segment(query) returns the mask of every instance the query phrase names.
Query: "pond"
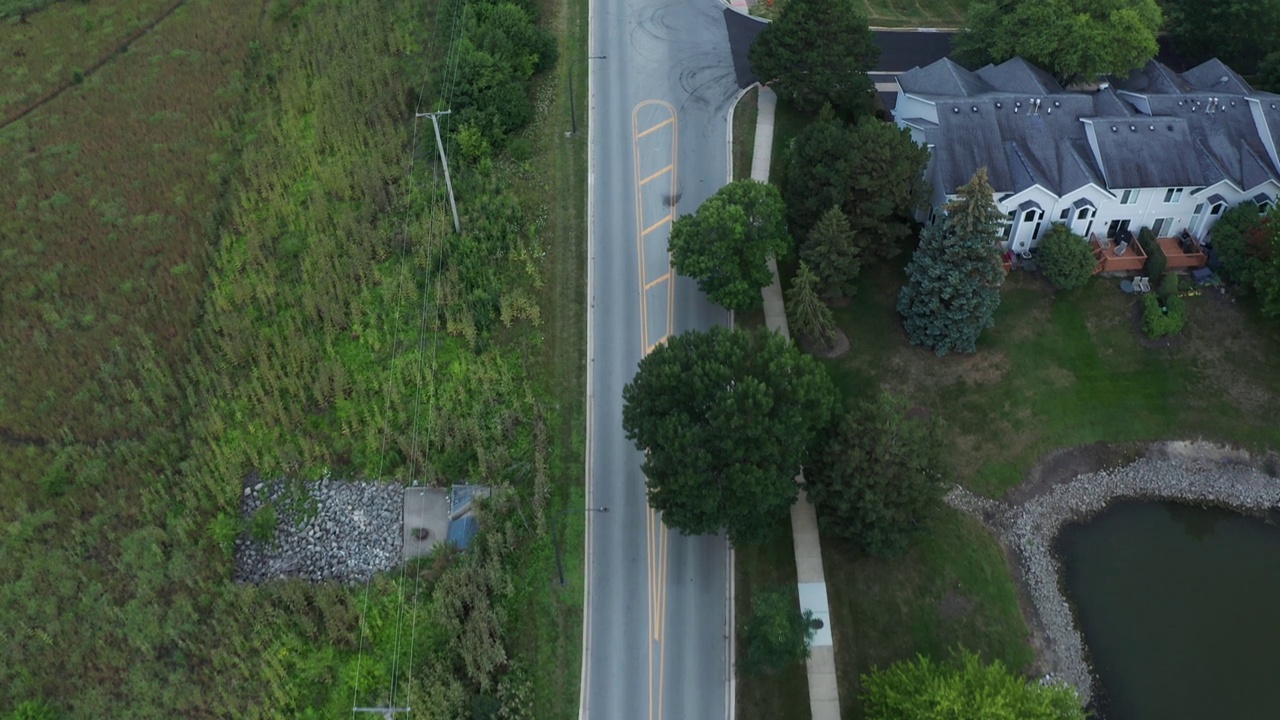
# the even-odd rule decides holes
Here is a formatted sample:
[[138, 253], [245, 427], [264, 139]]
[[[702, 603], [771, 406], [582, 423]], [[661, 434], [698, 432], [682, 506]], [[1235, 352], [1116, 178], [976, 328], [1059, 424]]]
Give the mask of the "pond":
[[1059, 535], [1055, 547], [1064, 567], [1066, 592], [1073, 602], [1101, 686], [1095, 694], [1100, 716], [1106, 720], [1247, 720], [1280, 717], [1280, 553], [1280, 527], [1236, 513], [1161, 502], [1126, 502], [1115, 505], [1086, 524], [1070, 525]]

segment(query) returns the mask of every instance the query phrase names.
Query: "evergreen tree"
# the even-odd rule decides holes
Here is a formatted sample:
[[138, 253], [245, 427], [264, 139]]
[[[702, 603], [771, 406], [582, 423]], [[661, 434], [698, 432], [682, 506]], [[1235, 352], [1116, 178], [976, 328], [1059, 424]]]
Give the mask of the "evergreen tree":
[[802, 261], [787, 295], [787, 309], [792, 331], [798, 336], [813, 342], [821, 343], [823, 347], [831, 348], [834, 344], [836, 337], [836, 327], [832, 312], [820, 299], [816, 291], [818, 279], [806, 263]]
[[1067, 290], [1083, 287], [1092, 277], [1096, 262], [1092, 249], [1085, 238], [1072, 232], [1064, 223], [1051, 223], [1048, 231], [1038, 244], [1037, 265], [1046, 278], [1058, 289]]
[[950, 352], [974, 352], [981, 331], [994, 325], [994, 313], [1000, 302], [1000, 287], [1005, 277], [999, 259], [998, 230], [1004, 219], [995, 204], [985, 168], [981, 168], [972, 179], [958, 190], [956, 199], [947, 204], [945, 216], [924, 229], [919, 246], [907, 268], [908, 279], [899, 296], [898, 309], [911, 342], [932, 349], [940, 356]]
[[821, 216], [799, 251], [801, 260], [810, 266], [817, 278], [819, 292], [825, 299], [834, 300], [851, 296], [855, 291], [855, 281], [861, 269], [861, 250], [855, 242], [853, 232], [847, 217], [838, 205], [834, 205]]

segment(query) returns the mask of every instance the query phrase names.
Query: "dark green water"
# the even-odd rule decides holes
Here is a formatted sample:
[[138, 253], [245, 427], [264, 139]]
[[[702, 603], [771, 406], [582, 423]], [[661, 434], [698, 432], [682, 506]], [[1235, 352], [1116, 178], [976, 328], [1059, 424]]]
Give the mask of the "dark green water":
[[1114, 507], [1085, 525], [1067, 527], [1055, 545], [1064, 566], [1066, 585], [1104, 690], [1098, 706], [1107, 720], [1263, 720], [1280, 718], [1280, 528], [1242, 515], [1169, 503], [1127, 502]]

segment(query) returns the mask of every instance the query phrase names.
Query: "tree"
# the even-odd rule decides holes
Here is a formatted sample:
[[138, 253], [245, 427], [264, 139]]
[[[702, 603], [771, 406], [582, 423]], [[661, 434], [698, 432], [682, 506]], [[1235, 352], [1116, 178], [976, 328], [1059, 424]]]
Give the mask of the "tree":
[[862, 677], [864, 707], [867, 720], [969, 720], [976, 717], [985, 720], [1085, 720], [1086, 716], [1074, 688], [1064, 684], [1039, 684], [1014, 675], [998, 661], [988, 665], [972, 652], [960, 651], [949, 665], [937, 664], [920, 655], [914, 661], [900, 662]]
[[1167, 29], [1175, 51], [1196, 63], [1216, 57], [1241, 74], [1249, 75], [1259, 70], [1263, 60], [1280, 42], [1280, 0], [1215, 0], [1209, 3], [1202, 0], [1164, 0], [1163, 7], [1167, 17]]
[[806, 263], [802, 262], [787, 294], [787, 309], [792, 329], [799, 336], [828, 348], [835, 344], [836, 336], [836, 326], [831, 310], [821, 301], [816, 292], [817, 278]]
[[905, 549], [911, 535], [926, 524], [940, 505], [946, 486], [941, 443], [933, 421], [908, 415], [904, 399], [883, 393], [872, 400], [851, 405], [843, 417], [836, 422], [823, 448], [805, 470], [806, 492], [816, 508], [823, 532], [852, 542], [863, 551], [875, 555], [893, 555]]
[[907, 267], [908, 281], [899, 294], [898, 308], [910, 341], [934, 350], [940, 356], [950, 352], [974, 352], [981, 331], [994, 325], [994, 313], [1000, 302], [1000, 289], [1004, 276], [999, 257], [999, 228], [1003, 219], [993, 199], [985, 168], [980, 168], [973, 178], [958, 190], [956, 199], [946, 205], [946, 215], [923, 229], [920, 244]]
[[789, 221], [792, 227], [807, 231], [833, 206], [838, 206], [846, 216], [863, 257], [890, 258], [900, 251], [899, 243], [909, 236], [912, 212], [925, 201], [928, 189], [922, 174], [929, 157], [927, 148], [914, 144], [909, 133], [891, 124], [867, 118], [852, 126], [834, 119], [812, 123], [792, 141], [784, 190]]
[[777, 19], [763, 29], [747, 51], [751, 70], [765, 84], [769, 84], [781, 98], [803, 112], [816, 113], [825, 103], [850, 116], [869, 113], [875, 93], [874, 84], [866, 74], [875, 67], [880, 53], [866, 19], [850, 0], [789, 0]]
[[820, 294], [831, 301], [851, 296], [855, 291], [855, 281], [861, 269], [861, 249], [856, 245], [848, 219], [838, 205], [832, 205], [819, 219], [800, 248], [800, 259], [809, 265], [817, 277]]
[[669, 243], [674, 267], [682, 274], [695, 278], [711, 300], [731, 310], [749, 311], [762, 303], [760, 289], [772, 282], [772, 273], [768, 266], [768, 258], [784, 256], [790, 244], [781, 196], [775, 186], [748, 180], [727, 184], [701, 205], [694, 214], [680, 217], [673, 225]]
[[954, 41], [957, 56], [972, 66], [1001, 62], [1019, 56], [1051, 73], [1062, 83], [1080, 80], [1091, 81], [1103, 74], [1126, 75], [1132, 69], [1140, 67], [1157, 54], [1157, 36], [1163, 20], [1157, 0], [1038, 0], [1034, 2], [1019, 0], [974, 0], [969, 7], [966, 26]]
[[1091, 247], [1086, 239], [1072, 232], [1066, 225], [1059, 223], [1052, 223], [1044, 237], [1040, 240], [1036, 257], [1036, 263], [1047, 279], [1058, 289], [1067, 290], [1082, 287], [1091, 279], [1096, 262]]
[[689, 534], [712, 533], [724, 529], [735, 544], [767, 537], [786, 515], [798, 492], [794, 480], [818, 429], [826, 424], [836, 393], [828, 376], [815, 359], [800, 352], [788, 339], [762, 328], [753, 332], [716, 327], [708, 332], [691, 331], [675, 336], [644, 358], [634, 379], [624, 388], [623, 427], [627, 436], [646, 454], [644, 468], [650, 506], [662, 512], [665, 524]]
[[809, 658], [809, 646], [815, 633], [812, 624], [812, 611], [801, 612], [793, 590], [757, 590], [752, 597], [752, 612], [743, 624], [742, 633], [746, 652], [742, 670], [748, 675], [775, 674]]
[[1257, 76], [1252, 83], [1255, 88], [1270, 92], [1280, 92], [1280, 51], [1274, 51], [1267, 54], [1259, 64]]
[[1280, 223], [1274, 210], [1264, 216], [1258, 215], [1258, 205], [1246, 201], [1224, 213], [1213, 228], [1213, 246], [1221, 265], [1222, 274], [1245, 291], [1256, 295], [1260, 302], [1263, 315], [1272, 318], [1280, 317]]

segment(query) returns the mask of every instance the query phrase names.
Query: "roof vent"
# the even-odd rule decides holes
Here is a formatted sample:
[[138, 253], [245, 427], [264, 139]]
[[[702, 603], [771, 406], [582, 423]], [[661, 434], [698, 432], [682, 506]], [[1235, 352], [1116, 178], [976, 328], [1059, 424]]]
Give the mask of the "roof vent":
[[1113, 126], [1115, 125], [1111, 126], [1111, 131], [1113, 132], [1117, 132], [1117, 126]]
[[971, 111], [976, 113], [978, 110], [978, 109], [976, 105], [971, 107]]
[[[999, 109], [1003, 107], [1001, 102], [996, 102], [995, 104], [995, 108]], [[1272, 106], [1274, 109], [1274, 104]]]
[[1021, 103], [1019, 102], [1015, 102], [1015, 107], [1021, 107]]
[[959, 107], [957, 106], [955, 107], [953, 107], [953, 113], [959, 113], [960, 111]]
[[1131, 131], [1136, 131], [1136, 126], [1134, 125], [1130, 125], [1129, 127]]
[[1271, 109], [1276, 109], [1276, 105], [1275, 103], [1271, 103]]
[[1223, 84], [1229, 82], [1229, 77], [1225, 75], [1219, 78], [1218, 83]]
[[1054, 107], [1060, 107], [1060, 102], [1055, 100], [1053, 104], [1054, 104]]
[[1237, 103], [1233, 100], [1231, 100], [1230, 103], [1230, 105], [1234, 107], [1236, 104]]
[[1154, 125], [1149, 125], [1149, 129], [1150, 131], [1154, 131], [1155, 128]]

